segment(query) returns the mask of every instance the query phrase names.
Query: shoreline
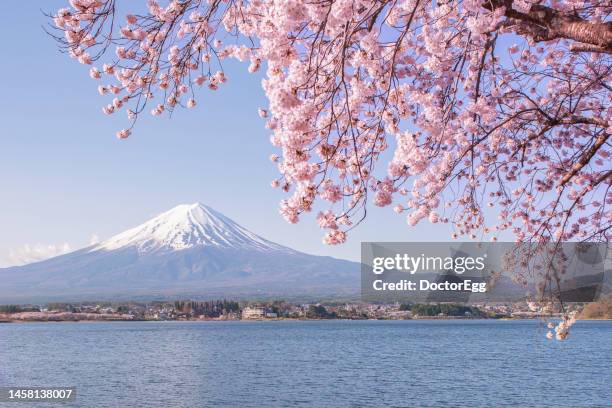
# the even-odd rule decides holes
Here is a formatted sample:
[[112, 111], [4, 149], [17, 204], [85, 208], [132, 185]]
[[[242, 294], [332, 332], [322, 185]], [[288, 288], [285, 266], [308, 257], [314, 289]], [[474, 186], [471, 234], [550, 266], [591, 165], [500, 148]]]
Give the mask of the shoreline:
[[[166, 320], [140, 319], [53, 319], [49, 320], [23, 319], [6, 319], [0, 320], [0, 324], [56, 323], [97, 323], [120, 322], [178, 322], [182, 323], [221, 322], [250, 322], [254, 323], [269, 322], [292, 321], [296, 322], [317, 321], [420, 321], [476, 321], [513, 321], [536, 320], [541, 320], [541, 317], [499, 318], [481, 318], [447, 317], [443, 318], [437, 317], [421, 317], [423, 318], [401, 319], [319, 319], [297, 318], [290, 318], [248, 319], [188, 319]], [[576, 321], [612, 321], [612, 318], [580, 318]]]

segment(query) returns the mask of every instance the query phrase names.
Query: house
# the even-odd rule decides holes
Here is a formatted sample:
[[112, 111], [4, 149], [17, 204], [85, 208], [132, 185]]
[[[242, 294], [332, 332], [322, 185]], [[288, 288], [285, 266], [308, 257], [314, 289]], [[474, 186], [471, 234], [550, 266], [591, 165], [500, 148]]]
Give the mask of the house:
[[242, 310], [242, 319], [261, 319], [265, 317], [265, 313], [266, 311], [264, 307], [247, 307]]
[[242, 319], [254, 319], [273, 318], [277, 318], [277, 313], [273, 312], [265, 307], [247, 307], [242, 310]]

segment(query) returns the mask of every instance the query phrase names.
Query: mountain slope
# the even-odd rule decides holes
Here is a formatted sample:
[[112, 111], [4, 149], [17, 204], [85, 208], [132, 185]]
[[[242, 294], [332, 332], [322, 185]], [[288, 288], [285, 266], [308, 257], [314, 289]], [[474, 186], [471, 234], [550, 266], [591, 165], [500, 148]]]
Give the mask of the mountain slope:
[[197, 203], [188, 205], [180, 205], [144, 223], [97, 244], [71, 253], [33, 264], [0, 270], [0, 303], [49, 298], [99, 298], [161, 295], [223, 296], [264, 294], [275, 295], [295, 295], [357, 293], [359, 286], [359, 264], [342, 260], [305, 254], [269, 241], [249, 231], [210, 207]]
[[179, 205], [141, 225], [119, 234], [91, 248], [90, 252], [102, 250], [114, 250], [126, 247], [137, 247], [140, 253], [157, 252], [165, 250], [180, 250], [200, 246], [210, 246], [224, 248], [234, 248], [247, 247], [267, 251], [288, 249], [262, 238], [242, 227], [227, 217], [211, 208], [200, 203]]

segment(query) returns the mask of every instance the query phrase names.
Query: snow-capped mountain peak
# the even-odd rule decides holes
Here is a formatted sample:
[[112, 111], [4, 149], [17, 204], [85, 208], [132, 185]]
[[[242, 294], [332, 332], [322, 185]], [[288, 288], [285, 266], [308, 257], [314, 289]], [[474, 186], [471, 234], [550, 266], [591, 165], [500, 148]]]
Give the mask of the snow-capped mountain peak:
[[39, 262], [0, 270], [0, 301], [17, 303], [32, 303], [34, 299], [104, 299], [119, 296], [203, 296], [282, 294], [303, 294], [357, 293], [360, 267], [358, 263], [306, 254], [271, 242], [247, 230], [215, 210], [199, 203], [180, 205], [149, 220], [141, 225], [126, 231], [95, 245]]
[[128, 247], [137, 248], [139, 253], [170, 250], [181, 250], [201, 246], [208, 246], [232, 248], [250, 248], [264, 251], [289, 249], [269, 241], [249, 231], [227, 217], [213, 209], [200, 203], [179, 205], [136, 227], [114, 236], [92, 247], [89, 252], [101, 250], [115, 250]]

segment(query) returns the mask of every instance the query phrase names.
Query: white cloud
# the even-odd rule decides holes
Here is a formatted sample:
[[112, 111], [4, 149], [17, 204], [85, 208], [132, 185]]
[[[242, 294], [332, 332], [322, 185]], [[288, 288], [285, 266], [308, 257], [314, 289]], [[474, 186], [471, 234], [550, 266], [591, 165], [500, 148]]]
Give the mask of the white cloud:
[[96, 234], [92, 234], [91, 239], [90, 237], [89, 245], [94, 245], [100, 242], [99, 236]]
[[62, 244], [26, 244], [21, 247], [15, 249], [9, 250], [8, 256], [5, 259], [3, 267], [24, 265], [29, 263], [41, 261], [49, 258], [71, 252], [72, 248], [67, 242]]

